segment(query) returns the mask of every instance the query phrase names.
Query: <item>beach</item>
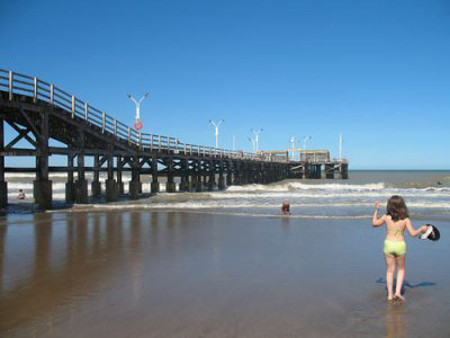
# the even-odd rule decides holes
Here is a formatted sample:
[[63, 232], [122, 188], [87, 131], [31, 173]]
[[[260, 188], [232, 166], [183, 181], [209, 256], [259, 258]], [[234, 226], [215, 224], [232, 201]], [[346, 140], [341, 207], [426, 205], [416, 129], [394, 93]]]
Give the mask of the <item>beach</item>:
[[[292, 186], [301, 182], [286, 182], [265, 189], [283, 189], [291, 184], [286, 194], [317, 194], [311, 203], [318, 203], [319, 195], [338, 191], [344, 201], [353, 198], [362, 202], [360, 207], [339, 201], [328, 207], [322, 206], [302, 215], [299, 195], [291, 217], [280, 217], [278, 199], [272, 205], [260, 208], [236, 208], [232, 205], [201, 208], [189, 207], [199, 194], [191, 198], [160, 195], [158, 204], [165, 204], [170, 210], [149, 207], [149, 203], [130, 206], [129, 202], [91, 206], [80, 206], [44, 213], [10, 213], [0, 218], [1, 271], [0, 306], [0, 335], [7, 337], [97, 337], [372, 337], [449, 337], [450, 325], [447, 319], [450, 308], [450, 274], [447, 267], [450, 251], [448, 244], [450, 218], [444, 205], [449, 195], [445, 187], [411, 188], [408, 182], [398, 182], [402, 187], [386, 184], [377, 188], [378, 178], [367, 181], [349, 182], [350, 187], [341, 188], [342, 182], [319, 189], [296, 188], [304, 192], [293, 191]], [[385, 267], [382, 249], [385, 230], [371, 227], [371, 206], [366, 206], [362, 194], [370, 199], [386, 193], [386, 189], [407, 189], [420, 212], [411, 211], [415, 228], [430, 219], [441, 231], [441, 241], [435, 242], [407, 238], [407, 257], [405, 291], [406, 303], [386, 301]], [[239, 197], [242, 204], [254, 205], [255, 201], [243, 196], [243, 191], [264, 189], [244, 186], [227, 193], [240, 195], [223, 197], [221, 204]], [[320, 179], [311, 185], [331, 184]], [[175, 206], [187, 202], [185, 210]], [[267, 190], [255, 198], [264, 199]], [[437, 206], [419, 207], [434, 202]], [[259, 193], [251, 192], [252, 199]], [[204, 201], [217, 200], [214, 196]]]

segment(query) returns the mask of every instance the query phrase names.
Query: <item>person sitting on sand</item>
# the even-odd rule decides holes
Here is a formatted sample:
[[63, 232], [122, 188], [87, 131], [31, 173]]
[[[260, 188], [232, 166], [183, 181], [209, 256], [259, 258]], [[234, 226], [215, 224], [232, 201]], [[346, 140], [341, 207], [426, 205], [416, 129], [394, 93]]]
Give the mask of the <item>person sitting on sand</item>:
[[[389, 301], [396, 299], [405, 300], [401, 293], [405, 272], [405, 261], [406, 245], [404, 236], [405, 228], [411, 237], [415, 237], [427, 230], [427, 226], [423, 226], [416, 230], [413, 228], [404, 199], [400, 196], [394, 195], [387, 201], [387, 213], [379, 219], [378, 212], [380, 203], [376, 200], [372, 223], [373, 227], [379, 227], [386, 223], [386, 237], [384, 243], [384, 251], [387, 269], [386, 278]], [[395, 270], [397, 270], [397, 280], [395, 294], [393, 288]]]
[[19, 193], [17, 197], [17, 199], [22, 200], [23, 200], [27, 197], [26, 196], [22, 189], [19, 189]]
[[281, 211], [282, 215], [290, 215], [290, 206], [289, 202], [285, 200], [285, 201], [282, 202], [282, 204]]

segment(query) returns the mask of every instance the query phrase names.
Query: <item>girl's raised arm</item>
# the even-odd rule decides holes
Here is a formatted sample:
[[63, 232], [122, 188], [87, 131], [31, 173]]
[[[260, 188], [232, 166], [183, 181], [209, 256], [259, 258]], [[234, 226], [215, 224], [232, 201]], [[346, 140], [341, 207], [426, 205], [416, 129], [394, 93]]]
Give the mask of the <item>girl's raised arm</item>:
[[379, 202], [380, 201], [376, 201], [375, 206], [375, 210], [373, 216], [372, 223], [373, 227], [378, 227], [384, 224], [385, 222], [385, 215], [384, 215], [380, 218], [378, 218]]
[[416, 237], [416, 236], [425, 232], [426, 232], [427, 228], [427, 226], [426, 225], [422, 226], [416, 230], [413, 227], [410, 219], [408, 217], [406, 220], [406, 228], [408, 232], [411, 237]]

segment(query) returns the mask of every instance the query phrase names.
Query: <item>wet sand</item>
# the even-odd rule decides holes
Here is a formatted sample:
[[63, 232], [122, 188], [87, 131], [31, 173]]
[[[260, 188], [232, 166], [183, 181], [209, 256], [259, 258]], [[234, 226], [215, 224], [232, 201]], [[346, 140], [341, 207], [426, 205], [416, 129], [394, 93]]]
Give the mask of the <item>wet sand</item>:
[[386, 300], [384, 279], [385, 271], [382, 250], [384, 230], [371, 228], [369, 220], [319, 220], [182, 213], [136, 211], [119, 213], [63, 213], [24, 215], [8, 215], [0, 219], [0, 336], [85, 337], [378, 337], [450, 337], [450, 273], [448, 267], [450, 249], [445, 240], [450, 234], [448, 222], [435, 222], [441, 229], [442, 240], [436, 243], [407, 239], [406, 303], [389, 304]]

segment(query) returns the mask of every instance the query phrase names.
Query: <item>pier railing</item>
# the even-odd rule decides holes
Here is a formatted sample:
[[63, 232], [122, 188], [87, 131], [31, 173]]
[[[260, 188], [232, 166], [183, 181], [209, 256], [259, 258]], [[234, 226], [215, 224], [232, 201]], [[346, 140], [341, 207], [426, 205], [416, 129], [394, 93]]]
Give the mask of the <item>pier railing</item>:
[[136, 147], [142, 151], [165, 151], [175, 154], [179, 154], [192, 155], [200, 157], [212, 157], [246, 159], [265, 161], [280, 161], [279, 159], [241, 151], [234, 151], [199, 145], [181, 143], [178, 139], [173, 137], [139, 132], [102, 111], [57, 87], [53, 84], [43, 81], [37, 78], [11, 71], [0, 69], [0, 90], [8, 93], [10, 101], [16, 95], [23, 95], [31, 97], [37, 102], [42, 101], [61, 108], [73, 119], [80, 118], [95, 126], [100, 129], [102, 133], [108, 133], [120, 140]]

